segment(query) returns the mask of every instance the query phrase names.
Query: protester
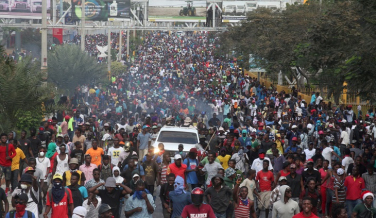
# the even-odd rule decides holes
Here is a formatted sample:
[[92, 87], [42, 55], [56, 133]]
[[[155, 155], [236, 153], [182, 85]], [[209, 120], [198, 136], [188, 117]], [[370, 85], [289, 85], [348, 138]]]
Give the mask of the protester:
[[126, 201], [125, 212], [126, 216], [132, 218], [153, 218], [152, 213], [153, 215], [156, 205], [155, 207], [154, 201], [152, 196], [146, 188], [145, 190], [145, 185], [143, 181], [139, 180], [136, 185], [136, 190], [132, 197], [131, 197]]
[[290, 187], [286, 185], [284, 185], [280, 187], [281, 197], [281, 199], [273, 204], [272, 217], [274, 218], [278, 217], [283, 218], [288, 218], [292, 217], [300, 212], [298, 204], [296, 201], [292, 200], [292, 191]]
[[28, 210], [26, 210], [26, 205], [28, 201], [28, 198], [27, 194], [23, 193], [20, 193], [15, 195], [14, 200], [15, 206], [15, 210], [13, 210], [9, 212], [7, 212], [5, 218], [36, 218], [36, 215], [30, 211]]

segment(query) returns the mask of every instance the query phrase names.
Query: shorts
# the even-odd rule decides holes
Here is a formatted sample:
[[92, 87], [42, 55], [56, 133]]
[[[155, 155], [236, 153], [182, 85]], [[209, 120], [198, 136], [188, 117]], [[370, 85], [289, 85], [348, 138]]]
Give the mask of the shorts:
[[0, 166], [0, 179], [4, 174], [5, 180], [8, 180], [8, 182], [11, 178], [11, 166], [5, 167], [7, 166]]
[[260, 193], [259, 192], [260, 199], [256, 199], [258, 200], [258, 208], [261, 210], [269, 209], [270, 205], [270, 201], [271, 191], [265, 191]]

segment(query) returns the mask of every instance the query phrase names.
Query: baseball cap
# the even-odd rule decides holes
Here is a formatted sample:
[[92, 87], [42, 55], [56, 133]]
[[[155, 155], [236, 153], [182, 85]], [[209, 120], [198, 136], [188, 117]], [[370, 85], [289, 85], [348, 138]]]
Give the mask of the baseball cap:
[[223, 127], [219, 127], [219, 131], [224, 131], [224, 128]]
[[28, 168], [27, 166], [24, 170], [24, 174], [25, 173], [29, 171], [35, 171], [35, 169], [34, 168], [29, 166]]
[[309, 159], [308, 158], [307, 163], [314, 163], [313, 159]]
[[25, 200], [23, 201], [28, 202], [28, 195], [25, 193], [21, 193], [23, 192], [16, 194], [14, 198], [16, 199]]
[[99, 215], [100, 214], [104, 213], [112, 209], [108, 204], [104, 204], [102, 203], [99, 208], [98, 211]]
[[325, 133], [321, 130], [318, 132], [319, 134], [320, 135]]
[[259, 149], [259, 153], [258, 151], [259, 154], [264, 153], [265, 155], [265, 151], [263, 149]]
[[298, 126], [294, 125], [291, 127], [292, 129], [297, 128], [297, 127]]
[[192, 148], [191, 147], [190, 152], [195, 153], [197, 154], [198, 152], [196, 148]]
[[278, 181], [286, 180], [287, 182], [287, 178], [285, 176], [281, 176]]
[[105, 127], [109, 127], [109, 124], [107, 123], [104, 124]]
[[139, 174], [135, 173], [132, 177], [132, 178], [139, 177], [140, 177]]
[[62, 175], [61, 175], [57, 173], [55, 173], [53, 177], [53, 180], [57, 179], [61, 179], [59, 180], [63, 181], [63, 179]]
[[20, 181], [21, 182], [25, 182], [32, 183], [32, 176], [29, 174], [26, 173], [22, 174]]
[[111, 177], [109, 177], [106, 179], [105, 186], [106, 187], [114, 187], [115, 189], [116, 185], [116, 181], [115, 178]]
[[293, 141], [298, 141], [297, 137], [293, 137], [292, 140]]
[[79, 207], [74, 208], [73, 213], [74, 214], [84, 217], [86, 216], [87, 212], [86, 208], [82, 206], [77, 206]]
[[180, 154], [176, 154], [174, 157], [175, 160], [179, 159], [183, 159], [182, 158]]

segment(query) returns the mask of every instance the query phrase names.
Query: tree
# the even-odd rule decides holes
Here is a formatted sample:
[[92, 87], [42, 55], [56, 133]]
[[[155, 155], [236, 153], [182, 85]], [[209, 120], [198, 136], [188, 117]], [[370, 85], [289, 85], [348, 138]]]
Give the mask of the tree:
[[[43, 75], [40, 70], [40, 64], [32, 62], [31, 57], [27, 57], [15, 64], [11, 59], [5, 57], [4, 49], [0, 46], [0, 124], [0, 130], [5, 131], [14, 130], [20, 120], [24, 120], [25, 117], [39, 117], [39, 121], [41, 121], [43, 116], [42, 105], [48, 99], [50, 94], [52, 91], [51, 87], [42, 84], [42, 79]], [[32, 127], [25, 123], [24, 127]]]
[[114, 60], [111, 64], [111, 74], [115, 76], [122, 75], [120, 74], [126, 73], [127, 67], [122, 64], [122, 63], [115, 61]]
[[64, 45], [62, 46], [56, 46], [54, 50], [49, 53], [48, 58], [48, 81], [53, 83], [59, 88], [67, 91], [72, 93], [77, 86], [90, 83], [105, 78], [107, 73], [106, 66], [102, 64], [98, 64], [95, 58], [90, 56], [86, 52], [82, 52], [78, 46], [74, 45]]

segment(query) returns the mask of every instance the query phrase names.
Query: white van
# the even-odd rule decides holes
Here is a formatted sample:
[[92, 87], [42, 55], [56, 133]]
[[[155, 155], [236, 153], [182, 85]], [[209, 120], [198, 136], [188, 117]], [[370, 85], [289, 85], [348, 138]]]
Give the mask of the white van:
[[199, 137], [197, 129], [193, 128], [185, 127], [167, 126], [163, 126], [160, 130], [157, 136], [156, 140], [152, 146], [155, 148], [155, 153], [159, 152], [158, 149], [158, 144], [163, 142], [164, 146], [165, 152], [169, 152], [169, 156], [173, 157], [178, 150], [178, 146], [179, 144], [183, 144], [185, 152], [189, 152], [190, 149], [200, 147], [199, 142]]
[[257, 2], [255, 1], [251, 1], [253, 2], [246, 2], [246, 6], [245, 4], [246, 8], [246, 13], [253, 11], [257, 9]]
[[245, 6], [243, 5], [236, 5], [236, 14], [237, 16], [241, 15], [245, 15]]

